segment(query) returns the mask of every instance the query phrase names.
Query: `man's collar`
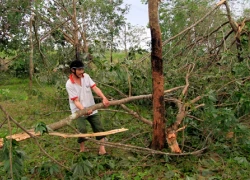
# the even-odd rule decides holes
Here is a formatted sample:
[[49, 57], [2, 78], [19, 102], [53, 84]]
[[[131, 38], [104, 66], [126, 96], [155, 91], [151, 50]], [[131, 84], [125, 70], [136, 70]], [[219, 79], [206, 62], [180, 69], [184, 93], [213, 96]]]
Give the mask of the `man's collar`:
[[[75, 81], [73, 77], [73, 74], [70, 74], [69, 78], [72, 83], [73, 83], [74, 85]], [[84, 74], [82, 74], [82, 79], [84, 76]]]

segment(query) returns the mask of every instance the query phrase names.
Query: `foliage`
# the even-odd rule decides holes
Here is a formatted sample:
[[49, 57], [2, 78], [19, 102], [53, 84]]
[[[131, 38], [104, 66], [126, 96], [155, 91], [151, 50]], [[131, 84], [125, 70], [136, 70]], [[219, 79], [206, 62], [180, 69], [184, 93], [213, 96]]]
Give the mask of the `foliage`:
[[3, 98], [3, 100], [6, 100], [8, 96], [9, 92], [9, 89], [0, 89], [0, 94]]
[[110, 64], [107, 60], [102, 60], [96, 61], [96, 65], [98, 66], [98, 70], [94, 71], [87, 71], [87, 73], [89, 73], [96, 79], [104, 84], [106, 84], [111, 87], [120, 87], [119, 91], [123, 93], [123, 96], [118, 92], [114, 89], [110, 88], [107, 88], [111, 90], [107, 93], [111, 96], [116, 98], [123, 97], [130, 94], [131, 95], [149, 94], [151, 91], [151, 83], [152, 83], [150, 78], [148, 78], [148, 74], [151, 73], [150, 68], [147, 63], [142, 63], [141, 66], [143, 68], [137, 68], [138, 64], [135, 61], [131, 60], [124, 59], [120, 59], [119, 62], [121, 63], [114, 63]]
[[28, 77], [28, 71], [29, 65], [27, 61], [23, 59], [20, 59], [16, 60], [10, 65], [8, 70], [10, 74], [15, 74], [15, 77], [21, 78], [26, 77]]
[[44, 133], [48, 133], [48, 128], [47, 128], [45, 123], [44, 122], [40, 122], [36, 124], [38, 125], [35, 126], [35, 131], [36, 133], [39, 132], [42, 136]]
[[2, 1], [0, 5], [0, 10], [1, 8], [0, 15], [1, 28], [0, 39], [0, 51], [4, 51], [6, 53], [11, 55], [13, 51], [11, 50], [16, 50], [23, 47], [21, 46], [27, 43], [26, 42], [27, 36], [25, 35], [27, 26], [25, 22], [26, 21], [25, 17], [29, 11], [29, 1], [27, 0], [19, 1], [9, 0], [7, 1]]
[[85, 176], [87, 175], [91, 175], [91, 172], [90, 172], [93, 167], [93, 166], [89, 161], [88, 159], [83, 157], [84, 158], [79, 158], [77, 162], [72, 165], [72, 170], [73, 174], [72, 175], [73, 179], [80, 179]]
[[33, 176], [38, 177], [42, 179], [48, 178], [51, 177], [57, 177], [58, 173], [59, 175], [60, 169], [57, 164], [55, 164], [49, 161], [50, 162], [45, 162], [40, 165], [42, 166], [37, 167], [37, 166], [31, 169], [30, 171]]
[[5, 179], [10, 178], [17, 179], [18, 180], [22, 178], [23, 172], [23, 166], [25, 157], [25, 153], [18, 148], [18, 145], [16, 141], [14, 140], [10, 140], [4, 139], [4, 145], [2, 149], [1, 148], [0, 158], [0, 162], [3, 162], [2, 167], [0, 172], [1, 176], [2, 177], [7, 178]]

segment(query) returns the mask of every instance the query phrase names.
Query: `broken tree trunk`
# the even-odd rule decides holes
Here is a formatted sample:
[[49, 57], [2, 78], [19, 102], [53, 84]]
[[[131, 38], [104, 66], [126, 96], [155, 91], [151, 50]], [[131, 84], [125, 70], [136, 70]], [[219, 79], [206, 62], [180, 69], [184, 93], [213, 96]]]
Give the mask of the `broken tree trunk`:
[[[186, 98], [189, 86], [189, 79], [188, 81], [191, 72], [193, 71], [195, 65], [191, 64], [189, 65], [188, 66], [188, 72], [187, 72], [185, 80], [186, 80], [186, 84], [179, 99], [167, 99], [167, 101], [171, 101], [175, 103], [176, 104], [178, 108], [178, 112], [176, 117], [176, 121], [171, 125], [167, 127], [166, 132], [166, 137], [168, 145], [171, 150], [171, 152], [176, 153], [181, 153], [181, 150], [177, 141], [177, 133], [182, 130], [185, 129], [185, 126], [181, 128], [179, 128], [179, 126], [187, 115], [189, 111], [188, 108], [202, 98], [199, 96], [190, 101], [186, 103]], [[195, 109], [200, 107], [205, 105], [203, 104], [199, 105], [194, 107]]]
[[242, 56], [242, 47], [241, 36], [243, 31], [244, 25], [245, 27], [246, 18], [244, 18], [242, 22], [238, 24], [236, 21], [234, 21], [231, 15], [230, 9], [227, 1], [224, 2], [224, 3], [226, 7], [227, 14], [229, 21], [231, 27], [235, 34], [235, 38], [236, 46], [238, 53], [237, 57], [239, 62], [241, 62], [245, 59]]

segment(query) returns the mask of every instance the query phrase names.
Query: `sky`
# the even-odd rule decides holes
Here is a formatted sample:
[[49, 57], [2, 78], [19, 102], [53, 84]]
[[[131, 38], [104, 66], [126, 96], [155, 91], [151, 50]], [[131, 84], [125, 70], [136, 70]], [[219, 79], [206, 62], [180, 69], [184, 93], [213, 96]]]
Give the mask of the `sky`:
[[126, 4], [131, 5], [129, 13], [126, 15], [127, 21], [131, 23], [132, 25], [147, 26], [148, 22], [148, 5], [142, 4], [140, 0], [124, 0], [123, 2]]
[[[131, 5], [129, 13], [126, 15], [127, 21], [131, 23], [132, 25], [147, 26], [148, 22], [148, 5], [143, 4], [142, 5], [141, 0], [123, 0], [124, 3], [127, 4]], [[233, 12], [237, 15], [240, 15], [242, 12], [244, 7], [250, 8], [250, 0], [230, 0], [229, 3], [231, 11], [235, 11]], [[217, 2], [219, 2], [219, 0], [214, 1]]]
[[[124, 4], [126, 4], [130, 5], [130, 9], [128, 14], [125, 17], [127, 18], [127, 22], [128, 22], [135, 26], [141, 26], [145, 27], [146, 34], [145, 36], [146, 38], [150, 38], [150, 29], [145, 26], [147, 26], [149, 21], [148, 12], [148, 5], [143, 4], [142, 5], [141, 0], [123, 0]], [[249, 2], [250, 0], [232, 0], [228, 2], [230, 3], [229, 4], [231, 11], [238, 12], [238, 14], [242, 13], [243, 6], [249, 7], [250, 3], [243, 3], [243, 1], [245, 2], [247, 1]], [[144, 47], [147, 45], [143, 44], [143, 48]], [[215, 0], [218, 2], [219, 2], [219, 0]], [[242, 3], [239, 3], [240, 2]], [[211, 8], [212, 10], [212, 7]]]

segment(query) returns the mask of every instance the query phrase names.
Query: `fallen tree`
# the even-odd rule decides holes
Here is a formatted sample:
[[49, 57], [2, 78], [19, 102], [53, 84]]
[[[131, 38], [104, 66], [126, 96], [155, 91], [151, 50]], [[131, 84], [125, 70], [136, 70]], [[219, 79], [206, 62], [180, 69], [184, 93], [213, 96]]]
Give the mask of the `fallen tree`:
[[[50, 135], [53, 135], [54, 131], [59, 129], [67, 125], [71, 124], [71, 122], [81, 116], [86, 115], [89, 110], [93, 110], [93, 111], [98, 109], [105, 108], [105, 106], [101, 103], [99, 103], [82, 110], [80, 110], [61, 120], [57, 122], [47, 125], [48, 132], [52, 134]], [[134, 96], [117, 100], [110, 101], [110, 106], [121, 105], [122, 105], [129, 102], [142, 99], [148, 99], [152, 98], [152, 94], [147, 94], [149, 95], [144, 95]], [[40, 133], [36, 133], [34, 129], [29, 129], [31, 130], [27, 130], [24, 132], [12, 135], [7, 136], [6, 138], [9, 139], [14, 139], [18, 141], [21, 141], [34, 136], [40, 136]], [[89, 134], [82, 134], [74, 135], [74, 137], [80, 137], [84, 136], [85, 137], [98, 136], [98, 134], [94, 134], [93, 133]], [[164, 93], [168, 93], [182, 88], [185, 86], [180, 86], [164, 91]], [[9, 117], [7, 113], [4, 109], [0, 104], [0, 109], [5, 113], [7, 118]], [[3, 138], [1, 138], [0, 141], [0, 147], [4, 146], [3, 145]], [[138, 116], [134, 112], [130, 111], [130, 115], [131, 114]], [[111, 134], [113, 133], [106, 132], [106, 135]], [[150, 124], [148, 120], [144, 120], [147, 121], [147, 124]]]
[[[205, 105], [203, 104], [193, 105], [203, 97], [199, 96], [187, 102], [187, 94], [189, 86], [189, 80], [190, 75], [194, 68], [193, 64], [187, 65], [188, 71], [186, 75], [186, 85], [177, 87], [164, 91], [164, 95], [165, 94], [181, 89], [182, 89], [181, 96], [180, 94], [179, 99], [164, 97], [165, 101], [172, 102], [176, 104], [178, 108], [178, 113], [177, 113], [175, 122], [166, 128], [166, 141], [172, 153], [181, 153], [181, 150], [177, 141], [177, 136], [178, 132], [184, 130], [186, 126], [179, 128], [180, 125], [184, 119], [190, 112], [190, 107], [191, 105], [193, 110]], [[89, 110], [96, 110], [101, 109], [106, 107], [101, 103], [92, 106], [76, 112], [66, 118], [54, 123], [47, 125], [48, 133], [50, 135], [60, 136], [65, 138], [74, 137], [92, 137], [100, 135], [99, 133], [80, 134], [66, 134], [57, 132], [53, 132], [67, 125], [70, 125], [72, 121], [83, 115], [86, 115]], [[131, 115], [143, 122], [153, 127], [153, 122], [142, 117], [137, 113], [131, 110], [125, 106], [126, 103], [137, 100], [144, 99], [148, 99], [152, 98], [152, 93], [147, 95], [142, 95], [129, 97], [117, 100], [110, 101], [110, 106], [121, 105], [121, 107]], [[41, 134], [33, 129], [28, 130], [24, 130], [24, 132], [12, 135], [5, 137], [8, 139], [15, 139], [16, 141], [20, 141], [36, 136], [40, 136]], [[126, 131], [128, 129], [117, 129], [109, 131], [103, 132], [102, 131], [102, 135], [108, 135], [120, 132]], [[2, 106], [0, 104], [0, 107], [7, 117], [9, 117]], [[4, 146], [3, 145], [3, 139], [0, 139], [0, 147]]]

